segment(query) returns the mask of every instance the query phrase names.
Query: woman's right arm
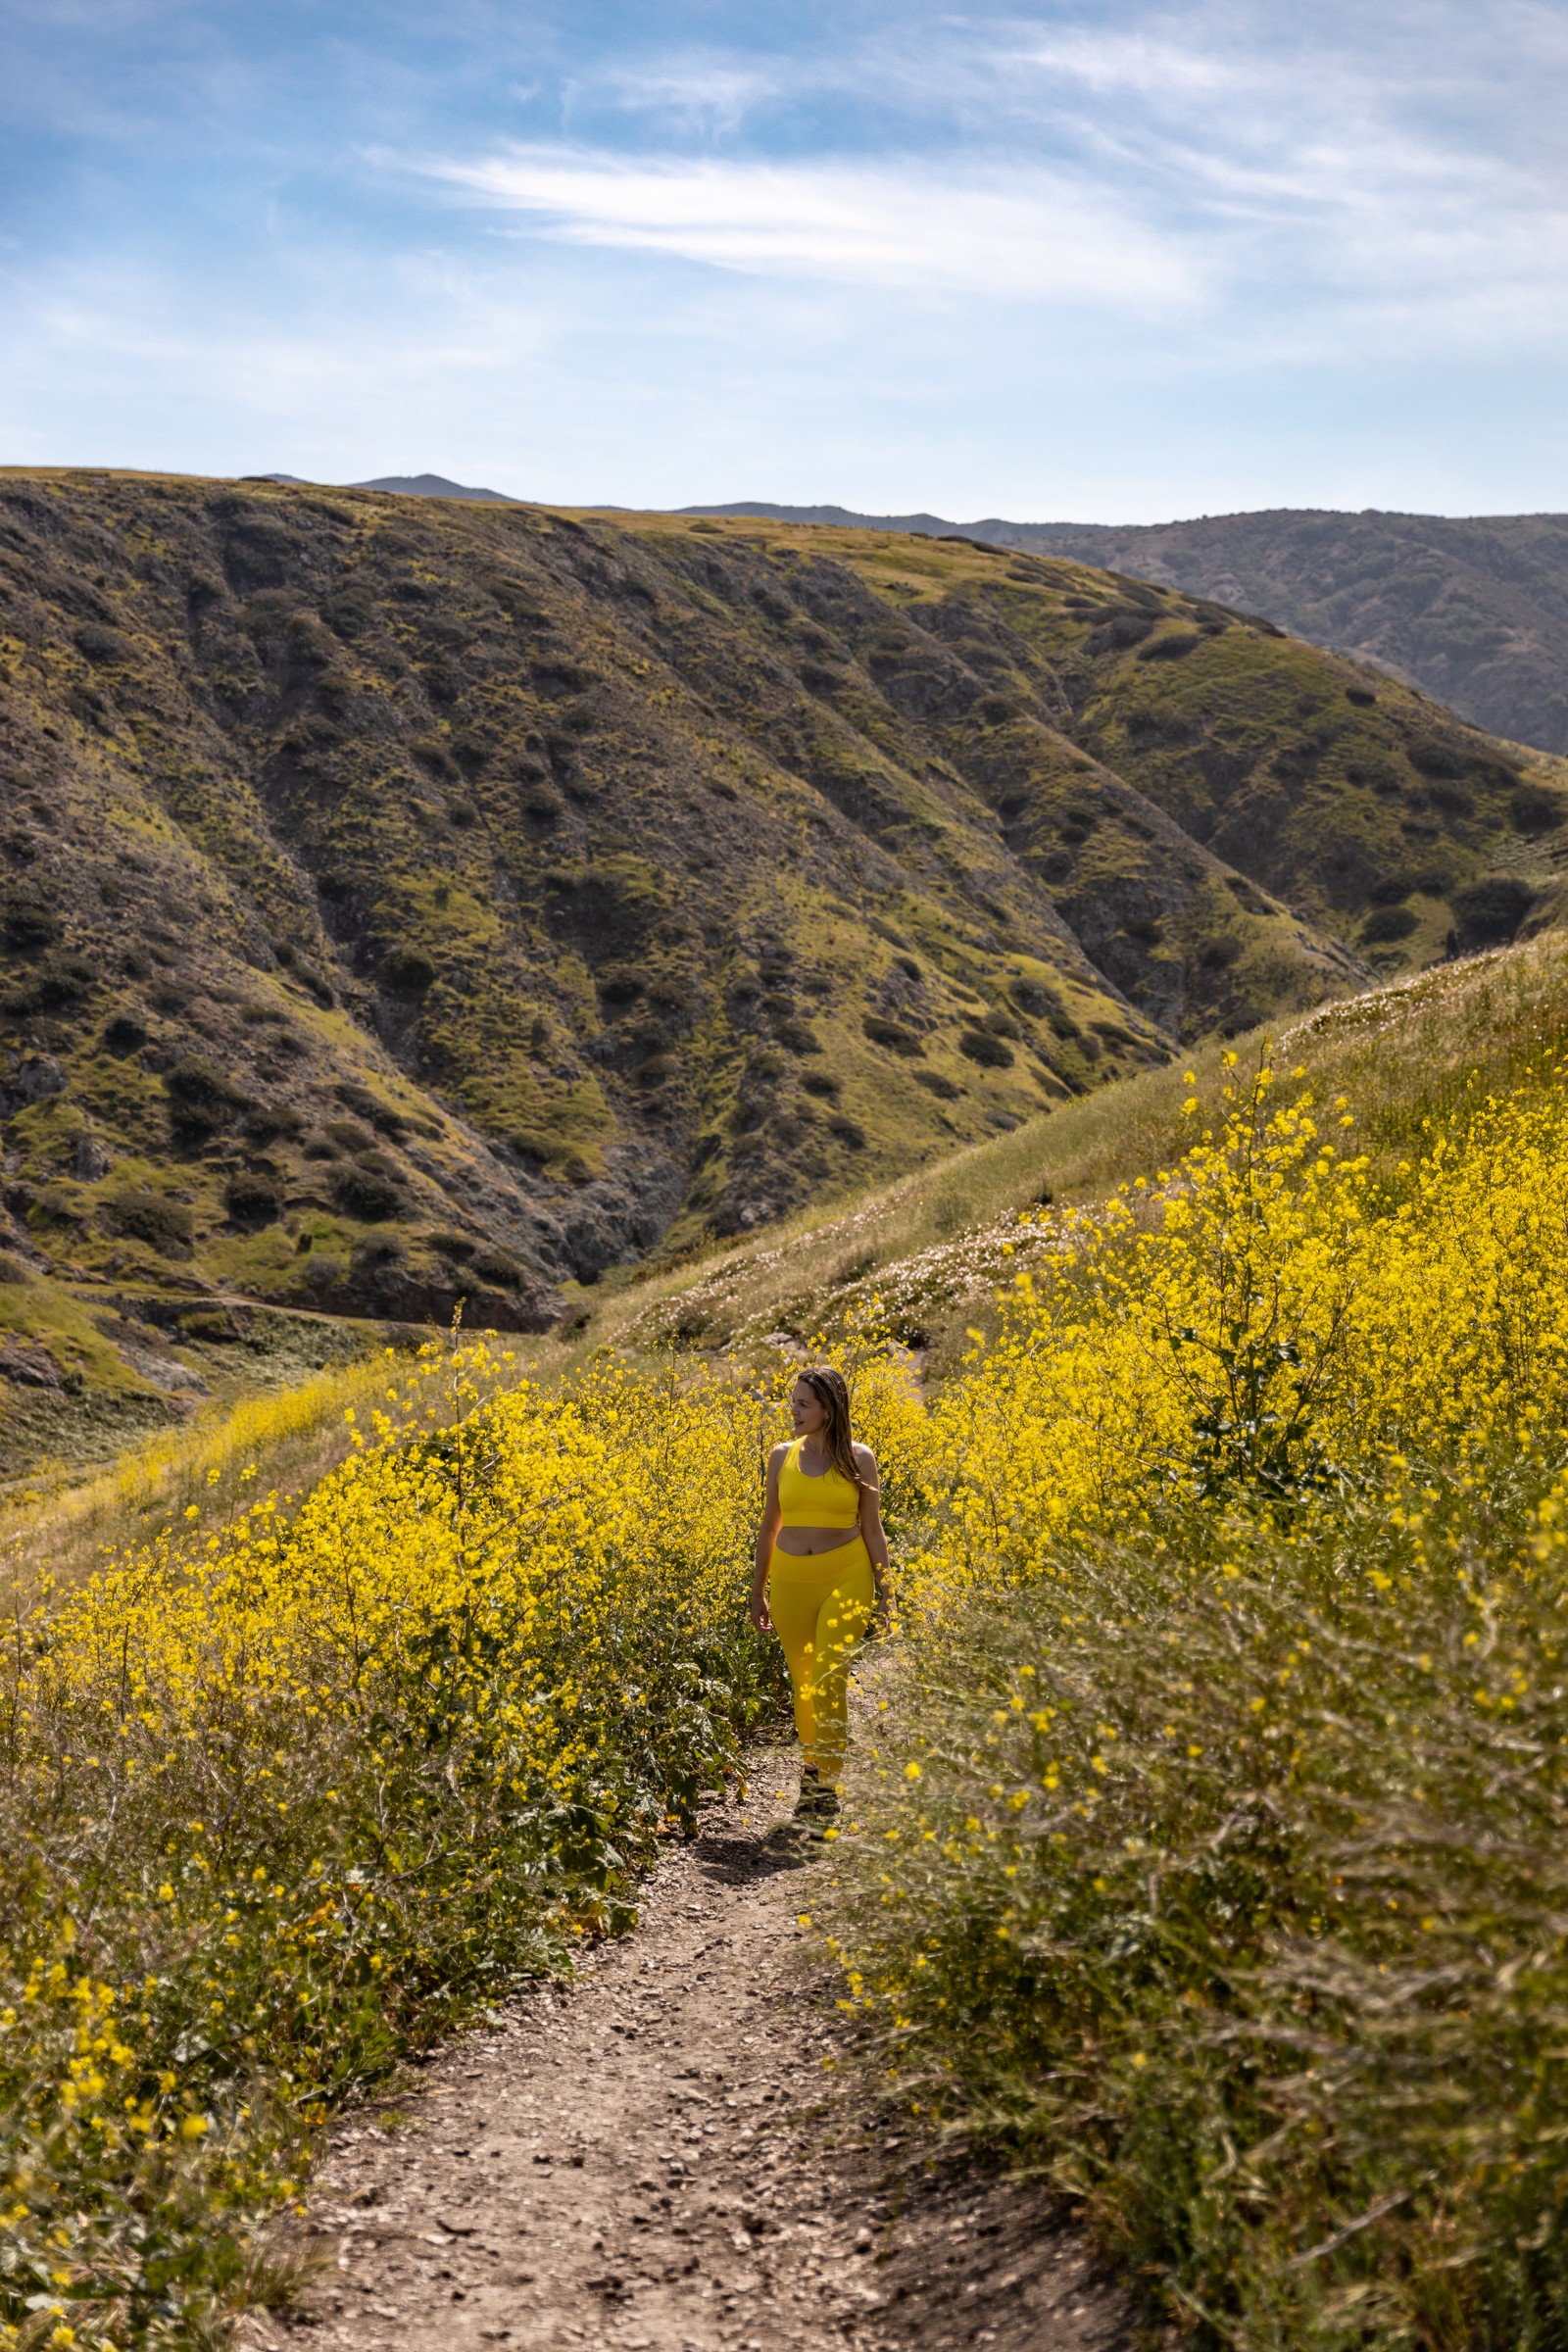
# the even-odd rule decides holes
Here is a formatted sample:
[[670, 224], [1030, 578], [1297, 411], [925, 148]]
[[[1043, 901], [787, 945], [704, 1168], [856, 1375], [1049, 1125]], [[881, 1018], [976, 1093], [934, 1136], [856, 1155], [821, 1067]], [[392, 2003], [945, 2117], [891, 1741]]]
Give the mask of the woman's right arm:
[[758, 1537], [750, 1607], [752, 1622], [759, 1632], [766, 1633], [772, 1630], [766, 1603], [765, 1588], [774, 1544], [782, 1519], [778, 1491], [779, 1472], [786, 1448], [782, 1444], [772, 1448], [767, 1465], [764, 1507]]

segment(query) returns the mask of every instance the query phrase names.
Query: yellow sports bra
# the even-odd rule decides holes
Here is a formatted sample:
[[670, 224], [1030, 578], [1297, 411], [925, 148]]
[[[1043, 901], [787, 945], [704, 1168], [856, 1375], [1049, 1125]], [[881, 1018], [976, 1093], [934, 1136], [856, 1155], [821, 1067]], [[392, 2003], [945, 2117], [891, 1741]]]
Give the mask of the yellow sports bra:
[[840, 1472], [830, 1467], [825, 1473], [812, 1477], [800, 1469], [801, 1439], [790, 1445], [779, 1473], [778, 1488], [783, 1527], [808, 1527], [814, 1529], [851, 1529], [859, 1524], [859, 1490]]

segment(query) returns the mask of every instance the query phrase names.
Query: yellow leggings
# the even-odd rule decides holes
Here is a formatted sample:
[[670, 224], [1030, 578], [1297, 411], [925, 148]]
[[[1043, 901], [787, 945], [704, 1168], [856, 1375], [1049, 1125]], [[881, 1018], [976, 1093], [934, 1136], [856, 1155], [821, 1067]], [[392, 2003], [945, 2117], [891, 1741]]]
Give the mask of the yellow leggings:
[[785, 1651], [792, 1680], [795, 1718], [806, 1767], [816, 1769], [824, 1786], [836, 1787], [843, 1767], [848, 1735], [848, 1672], [851, 1655], [869, 1623], [874, 1603], [872, 1568], [863, 1539], [858, 1534], [852, 1541], [815, 1556], [792, 1555], [773, 1548], [766, 1594], [769, 1614]]

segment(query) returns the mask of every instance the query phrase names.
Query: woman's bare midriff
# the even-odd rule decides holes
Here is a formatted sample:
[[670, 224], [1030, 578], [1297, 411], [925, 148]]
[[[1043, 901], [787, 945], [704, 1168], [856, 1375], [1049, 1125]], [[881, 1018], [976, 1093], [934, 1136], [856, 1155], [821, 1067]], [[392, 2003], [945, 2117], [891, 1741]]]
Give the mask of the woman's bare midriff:
[[844, 1546], [854, 1542], [861, 1532], [858, 1526], [852, 1529], [816, 1529], [794, 1527], [781, 1529], [775, 1539], [774, 1548], [791, 1556], [815, 1556]]

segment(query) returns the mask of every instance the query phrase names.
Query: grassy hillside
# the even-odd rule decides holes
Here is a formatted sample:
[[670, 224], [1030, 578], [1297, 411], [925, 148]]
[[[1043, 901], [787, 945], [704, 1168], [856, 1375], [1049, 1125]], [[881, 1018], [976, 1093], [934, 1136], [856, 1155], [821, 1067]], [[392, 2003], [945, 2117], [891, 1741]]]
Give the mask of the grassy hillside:
[[1568, 516], [1545, 514], [1455, 518], [1387, 513], [1278, 510], [1145, 526], [1017, 523], [995, 517], [959, 526], [926, 514], [880, 518], [832, 509], [748, 506], [689, 511], [935, 534], [964, 531], [976, 539], [1112, 568], [1261, 613], [1304, 639], [1393, 670], [1485, 728], [1549, 752], [1568, 753]]
[[[634, 1272], [598, 1304], [584, 1332], [545, 1344], [535, 1360], [564, 1372], [595, 1347], [751, 1351], [772, 1339], [801, 1344], [872, 1315], [904, 1345], [925, 1352], [928, 1381], [944, 1378], [1029, 1249], [1049, 1251], [1079, 1210], [1097, 1208], [1121, 1185], [1175, 1162], [1189, 1146], [1189, 1072], [1204, 1090], [1217, 1086], [1227, 1052], [1250, 1066], [1264, 1051], [1266, 1032], [1208, 1044], [1179, 1062], [1136, 1077], [903, 1178], [827, 1216], [806, 1216], [705, 1261], [695, 1272]], [[1445, 1119], [1480, 1095], [1513, 1086], [1545, 1038], [1568, 1028], [1568, 937], [1554, 931], [1523, 946], [1448, 964], [1298, 1017], [1277, 1032], [1277, 1049], [1325, 1101], [1346, 1093], [1358, 1105], [1360, 1143], [1381, 1172], [1418, 1146], [1425, 1122]], [[1027, 1240], [1017, 1229], [1020, 1213], [1032, 1220]]]
[[0, 1270], [10, 1465], [115, 1441], [278, 1358], [299, 1367], [464, 1306], [470, 1322], [527, 1332], [575, 1313], [607, 1269], [707, 1247], [1065, 1106], [1208, 1034], [1234, 1032], [1443, 953], [1552, 918], [1555, 785], [1413, 695], [1211, 606], [1072, 565], [889, 536], [639, 517], [601, 518], [279, 485], [14, 471], [0, 476], [5, 1210]]
[[[796, 526], [908, 608], [940, 601], [928, 624], [979, 651], [990, 638], [990, 670], [1004, 693], [1028, 683], [1054, 700], [1053, 718], [1073, 747], [1232, 866], [1226, 886], [1245, 909], [1250, 881], [1382, 976], [1419, 967], [1449, 952], [1472, 952], [1559, 917], [1568, 771], [1559, 760], [1480, 734], [1422, 694], [1200, 598], [1184, 598], [1131, 578], [1017, 556], [1004, 563], [974, 543], [847, 527]], [[1047, 883], [1056, 904], [1126, 992], [1183, 1038], [1257, 1019], [1283, 1002], [1269, 956], [1257, 947], [1219, 1009], [1180, 956], [1163, 958], [1132, 895], [1159, 855], [1137, 858], [1147, 808], [1051, 777], [1034, 737], [999, 725], [985, 746], [992, 793], [1018, 854]], [[1243, 943], [1219, 924], [1199, 949], [1198, 963], [1243, 965]], [[748, 534], [761, 526], [745, 519], [709, 526]]]
[[1558, 753], [1568, 752], [1568, 516], [1548, 514], [1467, 517], [1277, 511], [1125, 530], [1021, 529], [1017, 540], [1052, 556], [1065, 553], [1262, 612], [1297, 634], [1387, 666], [1495, 733]]

